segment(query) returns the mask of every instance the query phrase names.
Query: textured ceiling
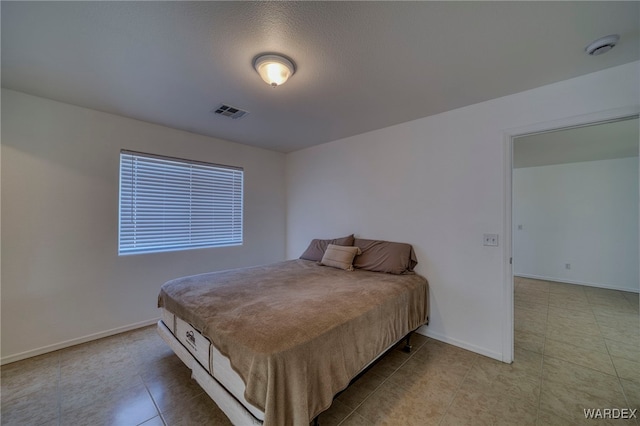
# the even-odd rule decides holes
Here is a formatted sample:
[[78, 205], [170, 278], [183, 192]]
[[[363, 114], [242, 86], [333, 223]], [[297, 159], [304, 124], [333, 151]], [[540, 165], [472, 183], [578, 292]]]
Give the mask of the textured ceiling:
[[[404, 122], [633, 61], [639, 59], [640, 2], [54, 2], [1, 2], [2, 86], [48, 98], [228, 140], [287, 152]], [[252, 69], [252, 58], [263, 52], [281, 52], [296, 61], [297, 73], [284, 85], [272, 90]], [[618, 46], [606, 55], [590, 58], [582, 49], [595, 38], [615, 32], [622, 36]], [[210, 113], [221, 102], [250, 111], [244, 118], [233, 121]]]

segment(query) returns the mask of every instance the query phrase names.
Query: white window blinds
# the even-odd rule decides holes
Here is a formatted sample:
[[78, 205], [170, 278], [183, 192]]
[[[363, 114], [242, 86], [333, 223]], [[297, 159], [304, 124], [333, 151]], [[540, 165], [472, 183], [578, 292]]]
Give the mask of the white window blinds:
[[144, 154], [122, 150], [120, 154], [119, 254], [123, 255], [242, 244], [243, 170], [238, 168]]

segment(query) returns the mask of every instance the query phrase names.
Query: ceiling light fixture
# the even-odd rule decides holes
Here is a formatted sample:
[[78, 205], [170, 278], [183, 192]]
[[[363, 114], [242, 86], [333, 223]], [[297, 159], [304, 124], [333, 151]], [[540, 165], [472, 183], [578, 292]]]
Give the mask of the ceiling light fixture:
[[276, 87], [285, 83], [289, 77], [295, 73], [295, 66], [292, 61], [282, 56], [273, 54], [263, 54], [255, 58], [254, 63], [254, 68], [265, 82], [275, 88]]
[[619, 40], [620, 36], [616, 34], [612, 34], [598, 39], [589, 44], [585, 49], [588, 54], [594, 56], [602, 54], [607, 52], [613, 48]]

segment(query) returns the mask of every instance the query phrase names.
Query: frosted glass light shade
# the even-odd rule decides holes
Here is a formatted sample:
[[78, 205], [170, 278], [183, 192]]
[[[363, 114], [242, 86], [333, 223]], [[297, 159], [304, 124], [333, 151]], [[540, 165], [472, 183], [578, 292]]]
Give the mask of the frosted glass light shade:
[[276, 55], [263, 55], [255, 59], [254, 67], [258, 73], [265, 82], [273, 87], [276, 87], [286, 82], [289, 77], [294, 74], [295, 70], [294, 64], [289, 60], [283, 57]]

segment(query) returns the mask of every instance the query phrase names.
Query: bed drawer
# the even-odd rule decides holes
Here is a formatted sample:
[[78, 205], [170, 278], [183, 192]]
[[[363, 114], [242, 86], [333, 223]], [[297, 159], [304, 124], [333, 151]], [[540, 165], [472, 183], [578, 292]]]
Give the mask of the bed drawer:
[[207, 371], [211, 371], [209, 363], [210, 357], [210, 342], [188, 323], [177, 317], [175, 317], [175, 336], [187, 349]]

